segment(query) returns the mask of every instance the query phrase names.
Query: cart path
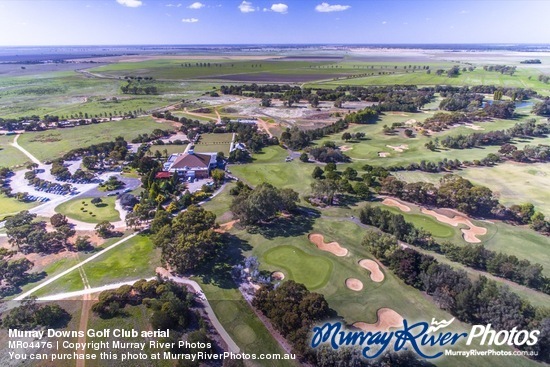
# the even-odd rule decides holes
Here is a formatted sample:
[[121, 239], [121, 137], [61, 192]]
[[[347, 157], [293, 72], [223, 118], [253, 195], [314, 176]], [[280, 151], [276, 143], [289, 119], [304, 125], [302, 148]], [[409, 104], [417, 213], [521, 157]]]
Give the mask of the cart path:
[[20, 135], [21, 134], [17, 134], [14, 139], [14, 140], [11, 144], [11, 145], [19, 150], [29, 158], [32, 162], [37, 164], [39, 165], [43, 164], [40, 161], [29, 152], [18, 144], [18, 142], [17, 142]]

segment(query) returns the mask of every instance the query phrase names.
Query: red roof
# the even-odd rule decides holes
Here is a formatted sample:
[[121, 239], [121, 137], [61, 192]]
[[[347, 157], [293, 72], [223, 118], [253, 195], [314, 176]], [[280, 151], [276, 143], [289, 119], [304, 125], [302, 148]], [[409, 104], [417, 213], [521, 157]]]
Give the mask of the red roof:
[[211, 160], [211, 156], [207, 154], [193, 153], [188, 153], [180, 156], [176, 159], [170, 168], [173, 169], [182, 169], [186, 167], [195, 168], [201, 168], [208, 169]]
[[162, 171], [161, 172], [157, 172], [155, 176], [156, 179], [167, 179], [171, 178], [171, 174], [170, 172]]

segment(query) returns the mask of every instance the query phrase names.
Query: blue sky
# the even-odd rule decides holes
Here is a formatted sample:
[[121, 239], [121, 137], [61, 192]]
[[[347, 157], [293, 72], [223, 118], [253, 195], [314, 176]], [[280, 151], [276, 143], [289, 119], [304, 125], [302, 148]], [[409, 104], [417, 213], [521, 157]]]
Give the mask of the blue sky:
[[405, 0], [334, 0], [329, 1], [297, 0], [251, 1], [217, 0], [184, 1], [172, 0], [0, 0], [0, 45], [62, 45], [127, 44], [179, 44], [338, 43], [550, 43], [550, 28], [547, 24], [550, 11], [550, 0], [470, 0], [464, 1], [442, 0], [421, 1]]

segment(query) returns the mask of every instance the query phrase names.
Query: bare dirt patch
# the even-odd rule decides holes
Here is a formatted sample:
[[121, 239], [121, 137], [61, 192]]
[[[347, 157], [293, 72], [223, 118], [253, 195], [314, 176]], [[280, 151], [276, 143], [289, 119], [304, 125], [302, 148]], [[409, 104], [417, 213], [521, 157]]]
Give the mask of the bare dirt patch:
[[416, 124], [417, 122], [418, 121], [414, 119], [410, 119], [406, 121], [405, 122], [404, 124], [408, 126], [412, 126]]
[[348, 255], [348, 250], [340, 245], [338, 242], [334, 242], [326, 243], [324, 241], [324, 236], [320, 234], [313, 234], [313, 233], [308, 236], [308, 239], [320, 249], [320, 250], [329, 252], [337, 256], [342, 257]]
[[272, 279], [277, 280], [283, 280], [285, 277], [284, 273], [283, 273], [279, 271], [276, 271], [271, 274]]
[[239, 220], [233, 220], [226, 223], [220, 224], [219, 228], [216, 231], [220, 233], [224, 233], [230, 231], [238, 221]]
[[390, 156], [390, 153], [386, 152], [378, 152], [378, 156], [382, 158], [385, 158]]
[[370, 273], [371, 280], [375, 282], [382, 282], [384, 279], [384, 275], [380, 269], [378, 263], [372, 260], [368, 259], [361, 259], [358, 264], [362, 267], [368, 270]]
[[464, 124], [464, 127], [474, 130], [478, 131], [481, 130], [486, 130], [482, 127], [474, 124], [469, 123], [465, 123], [467, 124]]
[[455, 215], [452, 217], [439, 213], [435, 211], [422, 208], [422, 213], [430, 215], [437, 219], [439, 221], [443, 223], [449, 224], [455, 227], [457, 227], [460, 223], [470, 228], [466, 229], [461, 229], [465, 241], [471, 243], [480, 243], [481, 241], [477, 236], [485, 235], [487, 233], [487, 229], [482, 227], [477, 226], [472, 223], [470, 219], [462, 215]]
[[361, 291], [363, 288], [363, 284], [359, 279], [353, 278], [348, 278], [347, 280], [346, 278], [345, 284], [348, 289], [355, 291]]
[[377, 311], [378, 321], [374, 324], [370, 324], [363, 322], [357, 322], [352, 325], [364, 331], [389, 331], [390, 328], [397, 328], [403, 326], [403, 317], [392, 309], [388, 308], [381, 308]]
[[345, 146], [342, 146], [338, 149], [341, 149], [339, 150], [343, 152], [348, 151], [353, 149], [353, 147], [347, 145], [343, 145]]
[[382, 204], [393, 207], [397, 207], [400, 210], [404, 212], [410, 212], [411, 210], [411, 208], [409, 206], [405, 205], [394, 199], [389, 198], [385, 198], [382, 202]]
[[386, 147], [390, 148], [397, 152], [404, 152], [404, 151], [409, 149], [409, 146], [406, 144], [402, 144], [398, 146], [386, 145]]

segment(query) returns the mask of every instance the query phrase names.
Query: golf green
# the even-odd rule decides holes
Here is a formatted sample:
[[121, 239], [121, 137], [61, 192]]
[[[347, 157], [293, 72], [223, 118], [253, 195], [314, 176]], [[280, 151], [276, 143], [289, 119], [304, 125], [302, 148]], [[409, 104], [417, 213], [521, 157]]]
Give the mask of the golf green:
[[323, 287], [327, 282], [331, 276], [333, 265], [331, 261], [323, 257], [319, 256], [309, 255], [296, 247], [287, 245], [278, 246], [269, 250], [264, 254], [263, 258], [266, 263], [277, 267], [284, 272], [287, 278], [303, 284], [311, 290]]

